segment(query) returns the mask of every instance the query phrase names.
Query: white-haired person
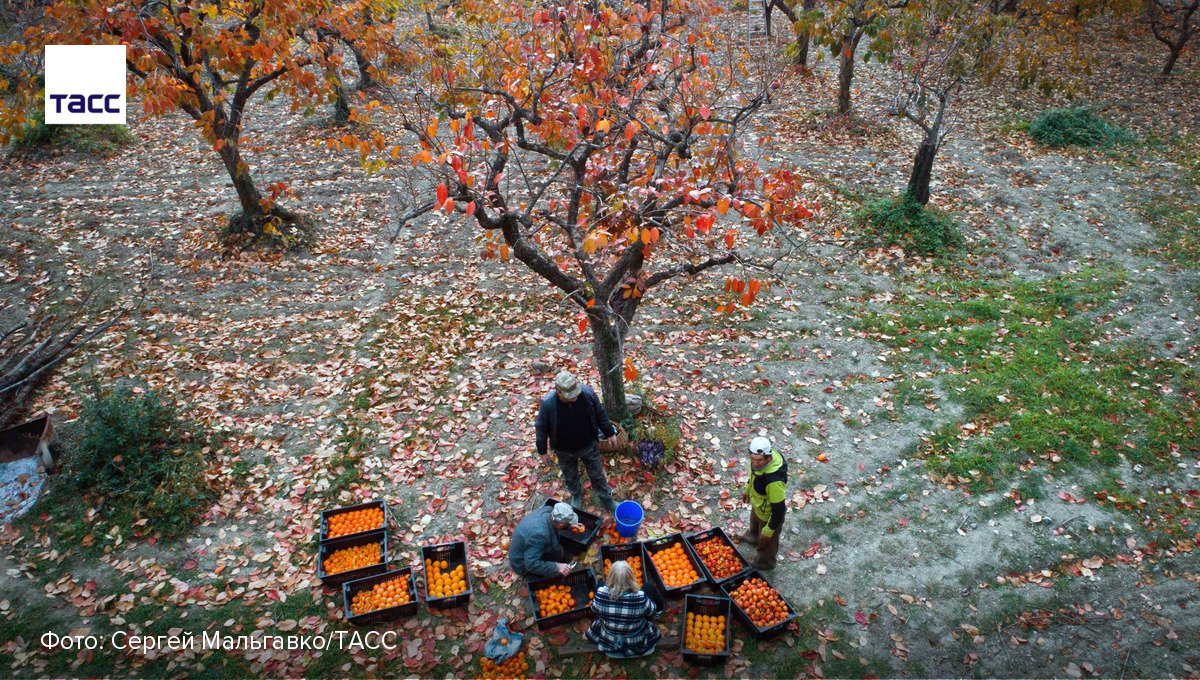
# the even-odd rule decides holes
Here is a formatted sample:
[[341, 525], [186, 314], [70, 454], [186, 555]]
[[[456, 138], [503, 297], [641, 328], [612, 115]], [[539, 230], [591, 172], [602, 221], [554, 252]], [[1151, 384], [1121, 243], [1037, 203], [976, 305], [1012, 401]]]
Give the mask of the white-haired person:
[[662, 614], [661, 596], [654, 596], [639, 587], [632, 568], [625, 560], [612, 562], [604, 583], [597, 589], [591, 607], [597, 617], [586, 632], [587, 639], [597, 646], [599, 650], [614, 658], [627, 658], [644, 656], [653, 653], [662, 636], [653, 620]]

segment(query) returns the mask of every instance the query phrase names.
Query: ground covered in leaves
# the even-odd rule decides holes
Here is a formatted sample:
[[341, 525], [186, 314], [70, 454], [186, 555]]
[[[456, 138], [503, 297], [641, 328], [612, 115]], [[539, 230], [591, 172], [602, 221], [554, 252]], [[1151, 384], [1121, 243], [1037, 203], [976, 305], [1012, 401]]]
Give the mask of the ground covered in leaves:
[[[762, 155], [797, 163], [837, 233], [786, 266], [758, 309], [718, 316], [719, 280], [650, 300], [628, 345], [642, 372], [633, 388], [682, 433], [678, 456], [655, 474], [618, 459], [607, 464], [619, 498], [637, 499], [648, 509], [647, 534], [745, 526], [743, 446], [753, 435], [769, 434], [790, 461], [789, 517], [773, 581], [802, 613], [797, 630], [774, 643], [757, 643], [736, 627], [733, 660], [715, 676], [1180, 676], [1200, 673], [1200, 568], [1195, 551], [1200, 523], [1200, 455], [1198, 210], [1200, 62], [1184, 58], [1171, 82], [1152, 78], [1160, 55], [1141, 37], [1100, 60], [1087, 103], [1136, 134], [1136, 143], [1100, 151], [1038, 149], [1021, 129], [1039, 111], [1058, 104], [1023, 92], [988, 90], [976, 95], [936, 169], [933, 201], [956, 216], [968, 243], [943, 259], [907, 258], [899, 249], [857, 248], [849, 214], [872, 196], [901, 189], [916, 141], [886, 113], [886, 71], [860, 69], [855, 118], [829, 121], [835, 80], [825, 59], [813, 77], [792, 71], [760, 124]], [[235, 197], [218, 162], [180, 117], [133, 121], [137, 143], [109, 159], [70, 155], [12, 162], [0, 170], [0, 289], [19, 306], [69, 299], [90, 286], [118, 297], [136, 281], [149, 290], [140, 307], [57, 375], [38, 400], [62, 422], [67, 450], [87, 385], [128, 380], [175, 394], [219, 443], [205, 450], [219, 495], [190, 534], [166, 540], [151, 523], [113, 524], [119, 514], [54, 492], [1, 534], [0, 665], [14, 675], [473, 675], [496, 619], [527, 623], [524, 595], [505, 565], [507, 538], [520, 516], [562, 490], [555, 467], [533, 451], [533, 415], [549, 380], [532, 369], [534, 358], [589, 373], [589, 349], [566, 304], [516, 265], [480, 261], [472, 233], [459, 223], [398, 224], [394, 170], [368, 175], [353, 159], [315, 146], [328, 131], [279, 107], [260, 109], [248, 123], [264, 146], [251, 160], [261, 184], [288, 178], [301, 196], [288, 202], [322, 224], [317, 246], [297, 255], [226, 251], [218, 234]], [[392, 650], [154, 652], [48, 651], [38, 641], [43, 632], [326, 633], [345, 629], [340, 596], [315, 580], [316, 517], [321, 508], [386, 497], [398, 518], [395, 559], [415, 564], [419, 545], [460, 538], [469, 541], [476, 592], [468, 613], [420, 616], [397, 625], [402, 644]], [[677, 649], [627, 663], [556, 655], [553, 646], [579, 640], [578, 628], [530, 636], [532, 672], [548, 676], [675, 676], [688, 674]]]

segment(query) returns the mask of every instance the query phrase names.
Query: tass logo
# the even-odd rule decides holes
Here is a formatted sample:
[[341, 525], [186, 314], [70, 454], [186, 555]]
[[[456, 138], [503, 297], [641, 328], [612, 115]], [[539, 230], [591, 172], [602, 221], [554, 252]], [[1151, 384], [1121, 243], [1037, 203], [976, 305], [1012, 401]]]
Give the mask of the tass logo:
[[126, 49], [125, 45], [46, 45], [45, 53], [45, 123], [50, 124], [126, 124]]

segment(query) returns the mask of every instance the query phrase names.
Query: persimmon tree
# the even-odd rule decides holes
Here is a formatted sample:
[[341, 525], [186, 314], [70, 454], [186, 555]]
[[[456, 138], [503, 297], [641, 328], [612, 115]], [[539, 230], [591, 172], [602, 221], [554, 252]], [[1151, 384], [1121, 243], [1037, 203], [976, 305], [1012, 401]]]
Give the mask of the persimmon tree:
[[885, 59], [894, 45], [891, 34], [887, 29], [889, 19], [908, 5], [910, 0], [825, 0], [816, 10], [800, 13], [795, 30], [810, 33], [817, 44], [828, 48], [838, 61], [838, 87], [836, 111], [839, 115], [848, 113], [851, 107], [851, 89], [853, 81], [856, 55], [864, 38], [869, 38], [863, 57], [866, 62], [872, 58]]
[[1165, 76], [1169, 76], [1191, 37], [1200, 30], [1200, 0], [1147, 0], [1144, 17], [1144, 21], [1150, 27], [1153, 37], [1168, 48], [1168, 57], [1161, 72]]
[[987, 81], [997, 73], [1007, 51], [1003, 47], [1007, 31], [1014, 23], [1010, 16], [992, 11], [986, 4], [968, 0], [913, 0], [904, 13], [891, 23], [896, 45], [889, 58], [898, 75], [892, 110], [920, 129], [922, 137], [915, 155], [906, 190], [907, 195], [922, 205], [928, 204], [935, 159], [954, 123], [952, 114], [955, 100], [968, 84]]
[[787, 48], [787, 53], [798, 66], [808, 67], [810, 37], [809, 31], [800, 20], [800, 12], [813, 11], [816, 6], [816, 0], [764, 0], [764, 19], [766, 36], [771, 37], [772, 28], [771, 21], [773, 10], [778, 9], [785, 15], [792, 26], [795, 36], [795, 42]]
[[769, 78], [753, 79], [734, 40], [724, 38], [708, 17], [718, 9], [704, 0], [672, 7], [667, 3], [530, 7], [521, 3], [460, 3], [457, 10], [469, 28], [463, 42], [473, 46], [435, 62], [403, 126], [421, 142], [412, 163], [431, 174], [429, 195], [401, 216], [401, 224], [429, 211], [463, 216], [479, 236], [484, 259], [516, 259], [577, 307], [580, 332], [589, 333], [606, 407], [615, 418], [626, 417], [625, 380], [637, 375], [623, 344], [645, 299], [662, 286], [732, 264], [742, 267], [727, 283], [728, 297], [721, 311], [753, 302], [763, 283], [755, 274], [775, 262], [800, 238], [811, 209], [800, 199], [799, 182], [787, 168], [763, 168], [742, 148], [752, 115], [766, 102]]
[[[362, 20], [373, 0], [361, 0], [332, 4], [324, 0], [125, 0], [117, 3], [92, 0], [60, 0], [47, 8], [41, 23], [26, 30], [23, 42], [9, 45], [3, 53], [10, 63], [22, 63], [27, 71], [38, 72], [45, 44], [124, 44], [128, 46], [128, 71], [145, 113], [155, 115], [181, 110], [193, 119], [195, 128], [219, 157], [236, 190], [240, 211], [229, 220], [230, 232], [266, 236], [291, 244], [305, 237], [307, 220], [278, 204], [279, 198], [290, 193], [285, 182], [274, 182], [262, 190], [254, 180], [243, 152], [254, 149], [244, 127], [252, 103], [287, 94], [295, 111], [335, 98], [343, 62], [342, 51], [323, 47], [322, 39], [332, 34], [349, 41], [368, 59], [390, 50], [392, 23]], [[39, 106], [41, 93], [32, 78], [1, 83], [12, 93], [0, 118], [6, 140], [21, 127], [27, 115]], [[370, 140], [346, 139], [346, 144], [370, 144]]]

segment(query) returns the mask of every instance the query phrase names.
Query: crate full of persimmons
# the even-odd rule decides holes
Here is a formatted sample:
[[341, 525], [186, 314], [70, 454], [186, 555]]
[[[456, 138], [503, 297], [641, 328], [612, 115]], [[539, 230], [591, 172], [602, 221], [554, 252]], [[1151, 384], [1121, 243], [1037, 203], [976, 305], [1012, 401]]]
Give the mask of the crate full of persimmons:
[[733, 578], [720, 586], [721, 590], [730, 597], [735, 615], [754, 637], [764, 640], [774, 638], [782, 634], [798, 616], [794, 608], [787, 602], [779, 591], [767, 581], [764, 575], [757, 570], [751, 570]]
[[424, 571], [426, 606], [437, 609], [446, 609], [467, 606], [473, 593], [473, 585], [469, 570], [466, 544], [460, 541], [450, 543], [421, 547]]
[[566, 575], [556, 575], [546, 578], [531, 580], [528, 585], [531, 608], [534, 614], [537, 628], [543, 631], [592, 616], [591, 605], [594, 598], [597, 582], [594, 570], [590, 568], [576, 570]]
[[683, 659], [690, 664], [704, 666], [722, 665], [728, 661], [730, 654], [730, 620], [731, 616], [730, 599], [723, 597], [700, 596], [689, 594], [685, 597], [683, 615], [680, 623], [681, 627], [680, 642]]
[[385, 572], [387, 568], [387, 547], [388, 533], [386, 528], [338, 538], [320, 541], [317, 567], [318, 577], [323, 585], [333, 587], [339, 586], [346, 582]]
[[681, 534], [677, 533], [660, 538], [644, 541], [643, 546], [651, 566], [650, 573], [661, 589], [666, 597], [678, 598], [703, 586], [706, 581], [695, 556]]
[[320, 517], [320, 537], [321, 541], [351, 536], [371, 531], [387, 528], [390, 514], [384, 500], [375, 500], [365, 503], [322, 511]]
[[353, 625], [361, 626], [390, 621], [415, 614], [418, 607], [418, 599], [412, 567], [407, 566], [402, 568], [347, 582], [342, 585], [346, 620]]

